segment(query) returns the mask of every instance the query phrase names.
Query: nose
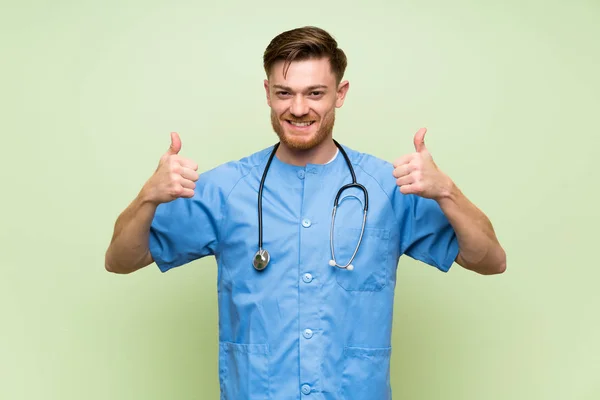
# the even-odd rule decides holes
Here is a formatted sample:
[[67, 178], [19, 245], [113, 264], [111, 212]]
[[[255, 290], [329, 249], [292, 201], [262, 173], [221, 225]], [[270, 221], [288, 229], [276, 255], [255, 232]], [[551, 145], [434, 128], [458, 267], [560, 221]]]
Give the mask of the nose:
[[291, 104], [290, 107], [290, 112], [293, 116], [297, 117], [301, 117], [309, 113], [309, 108], [305, 100], [302, 95], [298, 95], [293, 99]]

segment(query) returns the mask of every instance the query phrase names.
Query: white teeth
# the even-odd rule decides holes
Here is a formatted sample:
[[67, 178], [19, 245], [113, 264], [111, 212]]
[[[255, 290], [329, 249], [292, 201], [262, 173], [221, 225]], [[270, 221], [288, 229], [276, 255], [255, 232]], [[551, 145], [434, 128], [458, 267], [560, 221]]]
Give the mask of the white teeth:
[[289, 121], [292, 125], [300, 127], [308, 126], [312, 124], [312, 122], [305, 122], [301, 123]]

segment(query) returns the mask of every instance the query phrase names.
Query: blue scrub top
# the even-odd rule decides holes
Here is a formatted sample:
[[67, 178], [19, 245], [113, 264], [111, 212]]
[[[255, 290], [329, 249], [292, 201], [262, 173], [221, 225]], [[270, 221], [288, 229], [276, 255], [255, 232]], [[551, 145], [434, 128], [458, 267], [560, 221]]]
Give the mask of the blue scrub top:
[[[253, 269], [252, 260], [258, 248], [258, 189], [272, 146], [240, 160], [221, 165], [200, 175], [193, 199], [181, 198], [157, 207], [150, 234], [150, 252], [162, 272], [209, 255], [215, 256], [218, 268], [219, 344], [219, 374], [222, 399], [308, 399], [391, 399], [390, 375], [391, 337], [396, 270], [400, 256], [404, 254], [447, 272], [458, 254], [457, 236], [436, 201], [412, 195], [403, 195], [397, 187], [390, 163], [344, 146], [355, 170], [357, 181], [368, 189], [369, 207], [363, 240], [350, 271], [330, 266], [330, 231], [333, 201], [340, 187], [352, 181], [344, 156], [339, 153], [333, 161], [323, 165], [309, 164], [304, 167], [287, 165], [274, 156], [263, 188], [263, 246], [272, 256], [268, 266], [262, 273]], [[344, 266], [354, 251], [362, 226], [363, 195], [358, 189], [345, 191], [337, 211], [334, 238], [336, 261]]]

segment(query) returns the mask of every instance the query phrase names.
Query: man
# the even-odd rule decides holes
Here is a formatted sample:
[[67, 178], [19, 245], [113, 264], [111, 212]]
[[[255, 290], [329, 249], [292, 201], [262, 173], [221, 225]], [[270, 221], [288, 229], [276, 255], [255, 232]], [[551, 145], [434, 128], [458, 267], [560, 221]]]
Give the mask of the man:
[[[340, 145], [332, 137], [336, 108], [342, 106], [350, 84], [342, 80], [347, 61], [344, 53], [328, 33], [314, 26], [287, 31], [275, 37], [264, 52], [265, 89], [273, 126], [280, 143], [198, 175], [197, 164], [178, 155], [182, 143], [176, 132], [171, 134], [171, 148], [161, 157], [158, 168], [142, 188], [138, 196], [117, 219], [114, 235], [106, 254], [106, 270], [116, 273], [129, 273], [155, 262], [163, 272], [209, 255], [215, 256], [218, 267], [219, 335], [219, 368], [222, 399], [355, 399], [382, 400], [391, 398], [389, 373], [394, 290], [398, 260], [404, 254], [447, 272], [453, 263], [481, 274], [496, 274], [505, 271], [505, 254], [487, 217], [463, 195], [450, 178], [436, 166], [424, 143], [425, 128], [414, 134], [415, 152], [398, 158], [393, 164]], [[348, 187], [337, 198], [339, 189], [353, 181], [353, 173], [359, 186]]]

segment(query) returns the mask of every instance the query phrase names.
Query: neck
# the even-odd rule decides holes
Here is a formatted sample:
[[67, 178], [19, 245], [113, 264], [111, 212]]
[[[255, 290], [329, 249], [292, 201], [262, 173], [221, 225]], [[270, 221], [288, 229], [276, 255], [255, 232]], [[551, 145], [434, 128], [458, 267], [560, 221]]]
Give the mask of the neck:
[[331, 138], [324, 141], [318, 145], [308, 150], [300, 150], [287, 147], [282, 141], [276, 153], [279, 160], [285, 163], [297, 166], [305, 166], [308, 164], [324, 164], [330, 161], [335, 156], [337, 149], [337, 147]]

